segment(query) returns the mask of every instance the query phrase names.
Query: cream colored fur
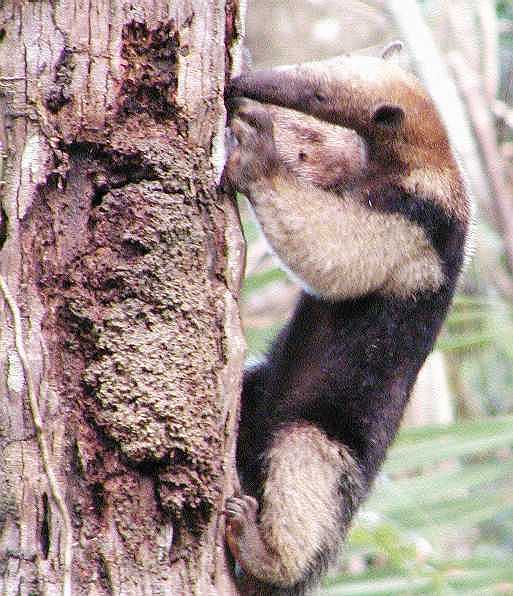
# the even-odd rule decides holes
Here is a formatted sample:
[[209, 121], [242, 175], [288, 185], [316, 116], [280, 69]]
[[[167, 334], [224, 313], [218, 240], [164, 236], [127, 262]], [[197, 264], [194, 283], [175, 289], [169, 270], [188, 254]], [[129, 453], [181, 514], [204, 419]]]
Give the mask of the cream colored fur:
[[270, 181], [262, 180], [251, 184], [249, 194], [258, 219], [272, 248], [292, 272], [300, 278], [313, 293], [334, 300], [357, 297], [375, 291], [402, 296], [409, 296], [420, 290], [437, 290], [444, 280], [441, 261], [421, 228], [400, 215], [373, 211], [372, 206], [365, 203], [362, 195], [353, 191], [340, 196], [311, 186], [300, 185], [292, 179], [279, 176]]
[[415, 194], [430, 198], [434, 203], [439, 205], [446, 213], [456, 216], [461, 221], [468, 221], [471, 216], [471, 204], [465, 199], [458, 200], [458, 193], [462, 198], [465, 193], [465, 188], [459, 183], [459, 179], [455, 174], [454, 169], [432, 168], [423, 168], [413, 169], [411, 173], [403, 179], [403, 183], [405, 190]]
[[262, 498], [259, 526], [260, 535], [271, 555], [264, 568], [260, 559], [253, 569], [250, 560], [244, 561], [246, 569], [259, 579], [280, 586], [290, 586], [305, 579], [304, 574], [313, 560], [329, 546], [340, 543], [340, 528], [333, 522], [340, 517], [341, 506], [340, 483], [352, 486], [351, 495], [360, 492], [360, 471], [346, 448], [329, 438], [317, 427], [307, 424], [298, 424], [285, 427], [278, 433], [268, 454], [268, 474]]

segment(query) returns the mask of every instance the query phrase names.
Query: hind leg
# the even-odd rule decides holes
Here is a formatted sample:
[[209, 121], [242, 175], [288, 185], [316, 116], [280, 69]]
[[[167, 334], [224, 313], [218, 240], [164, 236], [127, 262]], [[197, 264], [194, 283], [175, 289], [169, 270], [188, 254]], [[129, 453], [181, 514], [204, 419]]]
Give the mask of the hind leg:
[[245, 572], [262, 582], [285, 588], [311, 583], [337, 554], [349, 520], [362, 493], [359, 469], [348, 451], [341, 445], [331, 440], [318, 428], [309, 424], [294, 424], [281, 429], [276, 435], [271, 448], [267, 454], [266, 473], [258, 515], [257, 501], [250, 496], [232, 497], [226, 504], [227, 526], [226, 535], [228, 545], [233, 555]]

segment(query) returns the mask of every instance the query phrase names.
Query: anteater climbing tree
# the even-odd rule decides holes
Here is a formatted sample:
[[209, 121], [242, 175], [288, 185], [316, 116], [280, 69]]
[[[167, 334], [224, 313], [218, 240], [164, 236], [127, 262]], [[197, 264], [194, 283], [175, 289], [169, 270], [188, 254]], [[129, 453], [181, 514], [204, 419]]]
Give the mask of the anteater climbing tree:
[[215, 187], [223, 164], [224, 126], [223, 86], [237, 52], [238, 3], [234, 0], [67, 2], [44, 0], [33, 2], [3, 2], [0, 7], [0, 122], [2, 203], [0, 237], [0, 587], [2, 594], [232, 594], [225, 564], [221, 512], [224, 495], [232, 490], [234, 425], [243, 351], [236, 303], [243, 248], [235, 208]]

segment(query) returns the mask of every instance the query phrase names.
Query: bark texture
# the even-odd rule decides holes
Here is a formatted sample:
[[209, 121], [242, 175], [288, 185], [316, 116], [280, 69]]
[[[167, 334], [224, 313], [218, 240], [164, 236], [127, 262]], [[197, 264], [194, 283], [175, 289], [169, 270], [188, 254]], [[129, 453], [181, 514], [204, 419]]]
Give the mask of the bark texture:
[[233, 452], [243, 346], [236, 303], [243, 256], [238, 217], [232, 203], [215, 189], [224, 159], [224, 81], [237, 53], [238, 3], [221, 0], [160, 2], [4, 2], [0, 8], [0, 140], [2, 147], [0, 398], [0, 585], [4, 594], [231, 594], [233, 589], [225, 564], [221, 509], [225, 496], [234, 490]]

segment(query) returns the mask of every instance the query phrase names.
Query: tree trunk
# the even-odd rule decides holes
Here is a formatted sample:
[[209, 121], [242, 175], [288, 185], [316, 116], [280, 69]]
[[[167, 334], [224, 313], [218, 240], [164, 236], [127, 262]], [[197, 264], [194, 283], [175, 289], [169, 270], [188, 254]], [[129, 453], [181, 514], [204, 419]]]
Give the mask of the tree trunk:
[[0, 585], [3, 594], [169, 594], [228, 595], [234, 593], [226, 564], [221, 514], [225, 495], [232, 493], [235, 480], [233, 462], [236, 417], [243, 349], [236, 301], [244, 253], [235, 206], [215, 189], [224, 160], [224, 81], [238, 56], [239, 8], [237, 0], [192, 0], [125, 2], [40, 2], [4, 2], [0, 7], [0, 126], [2, 190], [0, 274]]

